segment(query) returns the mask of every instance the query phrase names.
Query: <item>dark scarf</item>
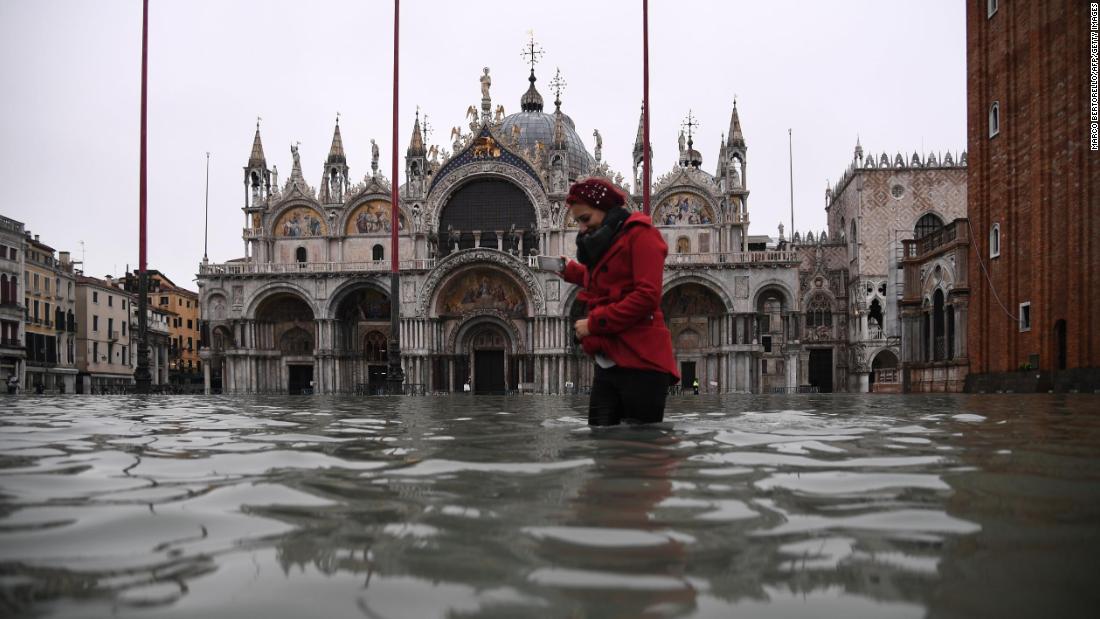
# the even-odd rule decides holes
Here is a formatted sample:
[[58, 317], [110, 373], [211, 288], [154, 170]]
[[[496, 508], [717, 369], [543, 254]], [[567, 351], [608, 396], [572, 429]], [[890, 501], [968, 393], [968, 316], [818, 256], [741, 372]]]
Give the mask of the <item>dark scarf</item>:
[[622, 207], [612, 207], [607, 212], [601, 225], [593, 230], [578, 235], [576, 239], [577, 249], [577, 260], [589, 268], [594, 268], [606, 252], [613, 244], [631, 213]]

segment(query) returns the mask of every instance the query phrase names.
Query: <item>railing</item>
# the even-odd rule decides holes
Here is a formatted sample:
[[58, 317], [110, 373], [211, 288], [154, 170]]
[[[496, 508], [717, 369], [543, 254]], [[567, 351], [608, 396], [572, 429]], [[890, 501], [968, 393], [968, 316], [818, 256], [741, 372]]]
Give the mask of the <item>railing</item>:
[[248, 239], [260, 238], [263, 234], [262, 228], [243, 228], [243, 238]]
[[666, 264], [671, 266], [678, 265], [720, 264], [743, 265], [770, 264], [798, 264], [801, 260], [797, 252], [785, 250], [769, 250], [767, 251], [685, 253], [669, 254], [666, 259]]
[[113, 341], [116, 341], [120, 339], [120, 335], [119, 331], [115, 330], [117, 331], [110, 331], [108, 334], [108, 338]]
[[800, 385], [793, 387], [772, 387], [768, 389], [768, 393], [773, 394], [787, 394], [810, 393], [819, 393], [819, 387], [815, 385]]
[[4, 230], [23, 237], [24, 231], [24, 224], [8, 218], [0, 216], [0, 230]]
[[874, 380], [875, 384], [900, 384], [900, 376], [898, 368], [881, 368], [874, 370]]
[[2, 338], [0, 341], [0, 346], [11, 348], [22, 348], [23, 346], [22, 342], [17, 338]]
[[930, 233], [918, 240], [917, 247], [918, 254], [925, 254], [935, 249], [953, 241], [957, 238], [957, 229], [956, 222], [953, 222], [931, 233]]
[[[247, 262], [200, 265], [200, 275], [240, 275], [349, 272], [388, 272], [391, 268], [391, 262], [386, 260], [359, 262], [313, 262], [291, 263], [267, 263]], [[400, 260], [400, 270], [426, 270], [434, 267], [435, 259]]]

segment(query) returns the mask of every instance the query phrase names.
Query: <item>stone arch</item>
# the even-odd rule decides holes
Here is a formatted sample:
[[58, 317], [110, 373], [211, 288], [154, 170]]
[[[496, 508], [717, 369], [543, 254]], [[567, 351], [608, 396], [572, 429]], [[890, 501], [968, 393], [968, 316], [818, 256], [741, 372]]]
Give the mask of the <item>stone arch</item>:
[[392, 298], [389, 289], [389, 273], [384, 276], [375, 274], [364, 279], [360, 278], [349, 279], [336, 287], [329, 295], [328, 305], [324, 309], [324, 317], [328, 319], [336, 319], [339, 307], [346, 296], [363, 288], [372, 289]]
[[666, 200], [685, 194], [701, 201], [701, 206], [709, 212], [710, 222], [690, 225], [711, 225], [724, 223], [722, 211], [711, 197], [699, 188], [693, 185], [677, 185], [663, 190], [653, 198], [653, 204], [657, 205], [653, 208], [654, 226], [675, 225], [683, 224], [666, 224], [662, 219], [667, 215], [668, 207]]
[[464, 319], [456, 328], [452, 330], [448, 338], [445, 352], [449, 354], [464, 354], [470, 352], [465, 347], [465, 343], [472, 334], [480, 327], [486, 325], [492, 325], [500, 329], [508, 336], [509, 340], [506, 350], [509, 354], [525, 354], [527, 348], [520, 331], [509, 317], [493, 311], [485, 311], [473, 314]]
[[333, 327], [333, 346], [338, 353], [355, 355], [365, 351], [363, 337], [365, 333], [374, 330], [380, 331], [387, 337], [391, 335], [391, 319], [395, 301], [384, 287], [370, 281], [352, 280], [333, 295], [328, 310]]
[[779, 294], [781, 298], [782, 311], [794, 311], [794, 302], [797, 298], [788, 285], [784, 282], [775, 279], [762, 282], [757, 286], [752, 296], [753, 302], [753, 311], [758, 313], [764, 295], [770, 292]]
[[[729, 309], [721, 295], [712, 287], [703, 282], [697, 281], [686, 281], [681, 279], [677, 281], [662, 294], [662, 311], [665, 315], [666, 320], [673, 316], [719, 316], [729, 314]], [[711, 298], [698, 299], [690, 295], [681, 295], [677, 293], [683, 291], [688, 292], [689, 288], [694, 286], [702, 289], [703, 293]], [[676, 312], [675, 303], [684, 306], [681, 312]]]
[[[357, 196], [347, 203], [340, 211], [333, 224], [333, 235], [347, 236], [346, 231], [357, 211], [363, 206], [373, 202], [385, 202], [387, 206], [391, 206], [391, 196], [388, 194], [372, 193]], [[398, 207], [399, 223], [399, 234], [408, 234], [411, 230], [412, 219], [407, 207], [399, 201]]]
[[428, 308], [431, 316], [441, 318], [453, 318], [484, 310], [492, 310], [516, 319], [520, 319], [530, 317], [530, 299], [522, 284], [507, 270], [485, 265], [472, 265], [467, 268], [458, 270], [439, 285], [432, 305]]
[[246, 319], [256, 319], [256, 312], [263, 302], [273, 296], [282, 293], [288, 293], [299, 297], [311, 310], [315, 318], [323, 315], [321, 310], [312, 299], [312, 295], [300, 286], [290, 282], [273, 282], [263, 286], [252, 294], [243, 314]]
[[211, 349], [216, 354], [222, 354], [226, 349], [236, 347], [236, 342], [231, 329], [225, 325], [217, 325], [211, 331]]
[[936, 291], [941, 289], [946, 297], [954, 287], [955, 277], [953, 265], [941, 258], [934, 262], [923, 276], [922, 281], [922, 296], [926, 301], [930, 302]]
[[544, 315], [546, 306], [544, 293], [541, 286], [522, 260], [505, 252], [484, 248], [477, 248], [452, 253], [440, 260], [425, 280], [417, 301], [417, 315], [423, 317], [431, 316], [439, 293], [456, 272], [475, 265], [483, 265], [503, 272], [518, 283], [527, 296], [528, 306], [527, 316]]
[[279, 234], [278, 228], [284, 216], [294, 209], [304, 208], [314, 211], [324, 228], [321, 235], [305, 235], [299, 238], [316, 238], [326, 236], [334, 233], [330, 228], [331, 223], [324, 213], [324, 209], [319, 204], [312, 200], [303, 198], [292, 198], [281, 204], [270, 218], [265, 233], [271, 238], [297, 238], [289, 237]]
[[888, 347], [881, 347], [873, 351], [870, 357], [872, 370], [884, 368], [895, 368], [899, 367], [899, 354], [894, 348]]
[[456, 192], [468, 183], [481, 179], [507, 180], [517, 186], [525, 193], [528, 200], [535, 209], [536, 221], [539, 227], [543, 228], [547, 227], [550, 210], [550, 203], [545, 188], [528, 173], [510, 164], [497, 161], [492, 163], [478, 162], [465, 164], [452, 170], [435, 184], [424, 203], [424, 229], [437, 229], [442, 210]]
[[203, 312], [206, 321], [210, 323], [223, 322], [228, 319], [230, 306], [228, 300], [228, 295], [220, 289], [216, 289], [205, 294], [202, 302]]
[[717, 296], [723, 304], [726, 313], [732, 313], [734, 307], [733, 302], [721, 284], [709, 275], [688, 273], [665, 279], [661, 297], [668, 294], [674, 288], [682, 284], [689, 283], [696, 283], [706, 288]]

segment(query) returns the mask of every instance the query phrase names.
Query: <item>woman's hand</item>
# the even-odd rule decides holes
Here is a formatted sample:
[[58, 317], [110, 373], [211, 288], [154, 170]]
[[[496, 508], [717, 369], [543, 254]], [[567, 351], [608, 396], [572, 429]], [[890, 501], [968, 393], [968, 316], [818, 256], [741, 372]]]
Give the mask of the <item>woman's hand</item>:
[[583, 319], [575, 322], [575, 327], [576, 335], [578, 339], [582, 339], [590, 335], [590, 332], [588, 326], [588, 319]]

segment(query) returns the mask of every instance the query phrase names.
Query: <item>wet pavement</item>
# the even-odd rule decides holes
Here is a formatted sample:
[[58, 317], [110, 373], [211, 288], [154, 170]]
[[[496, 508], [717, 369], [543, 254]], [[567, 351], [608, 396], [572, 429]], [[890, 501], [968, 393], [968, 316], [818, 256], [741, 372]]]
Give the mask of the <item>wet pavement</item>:
[[120, 617], [563, 617], [1092, 617], [1100, 605], [1100, 398], [1093, 396], [880, 396], [675, 396], [660, 426], [591, 430], [584, 424], [585, 399], [540, 396], [365, 398], [287, 397], [23, 397], [0, 400], [0, 616]]

